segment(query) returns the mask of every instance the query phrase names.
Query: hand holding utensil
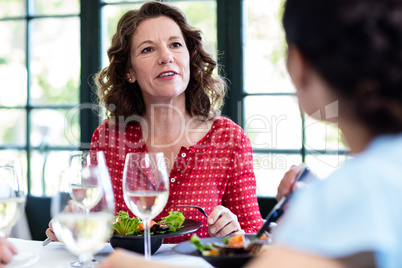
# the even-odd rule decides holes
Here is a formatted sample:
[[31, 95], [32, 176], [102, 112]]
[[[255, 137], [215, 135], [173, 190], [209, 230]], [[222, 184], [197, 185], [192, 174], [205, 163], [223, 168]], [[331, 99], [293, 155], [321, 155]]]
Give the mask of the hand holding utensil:
[[184, 205], [180, 204], [175, 206], [180, 207], [186, 207], [195, 208], [201, 212], [207, 219], [208, 217], [208, 216], [203, 208], [198, 206], [192, 205]]

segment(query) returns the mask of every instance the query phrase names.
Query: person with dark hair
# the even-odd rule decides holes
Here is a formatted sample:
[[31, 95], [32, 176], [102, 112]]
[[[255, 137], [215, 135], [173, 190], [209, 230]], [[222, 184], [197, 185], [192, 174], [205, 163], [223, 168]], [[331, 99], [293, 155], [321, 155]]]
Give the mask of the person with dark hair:
[[[256, 182], [253, 170], [252, 148], [249, 140], [242, 129], [231, 120], [220, 116], [220, 110], [226, 90], [225, 82], [219, 75], [214, 73], [217, 63], [205, 49], [200, 31], [189, 25], [184, 14], [178, 9], [168, 4], [149, 0], [140, 9], [127, 11], [119, 21], [108, 52], [110, 64], [95, 76], [100, 104], [106, 109], [107, 119], [97, 128], [92, 137], [91, 150], [99, 150], [104, 152], [111, 176], [117, 213], [121, 210], [129, 212], [130, 216], [134, 216], [126, 205], [123, 197], [122, 180], [126, 154], [140, 152], [163, 152], [167, 161], [170, 184], [169, 199], [164, 209], [156, 219], [167, 216], [170, 211], [181, 211], [187, 219], [197, 220], [203, 225], [197, 232], [198, 237], [217, 236], [239, 233], [255, 233], [263, 223], [256, 196]], [[164, 243], [175, 243], [190, 239], [191, 234], [164, 239]], [[195, 205], [203, 207], [209, 215], [207, 220], [197, 209], [179, 207], [175, 205]], [[47, 236], [56, 239], [49, 228]]]
[[[354, 157], [324, 180], [311, 181], [308, 186], [296, 191], [291, 203], [272, 234], [274, 245], [266, 255], [257, 258], [247, 266], [252, 268], [265, 267], [400, 267], [402, 262], [402, 213], [398, 210], [402, 200], [402, 164], [402, 0], [286, 0], [283, 20], [288, 46], [287, 69], [295, 86], [300, 106], [307, 114], [320, 120], [337, 123]], [[139, 266], [147, 262], [141, 258], [118, 250], [107, 258], [101, 267], [126, 267], [127, 260], [134, 259]], [[300, 167], [293, 167], [285, 176], [279, 188], [278, 198], [288, 194]], [[163, 267], [159, 264], [146, 263], [147, 267]]]

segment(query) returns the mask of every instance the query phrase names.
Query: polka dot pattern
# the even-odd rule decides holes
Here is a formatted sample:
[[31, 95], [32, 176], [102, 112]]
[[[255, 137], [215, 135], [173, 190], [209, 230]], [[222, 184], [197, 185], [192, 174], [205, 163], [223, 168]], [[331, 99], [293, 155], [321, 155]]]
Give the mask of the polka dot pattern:
[[[252, 150], [250, 142], [242, 129], [231, 120], [220, 116], [215, 120], [210, 131], [196, 145], [189, 147], [182, 147], [170, 174], [170, 193], [168, 202], [164, 210], [156, 219], [166, 216], [169, 211], [181, 211], [187, 219], [199, 220], [203, 226], [195, 233], [200, 237], [208, 237], [208, 227], [206, 219], [200, 212], [192, 208], [176, 207], [175, 204], [188, 204], [201, 206], [206, 210], [207, 214], [211, 213], [214, 207], [221, 204], [236, 214], [243, 230], [247, 233], [255, 233], [263, 222], [259, 210], [256, 194], [256, 183], [253, 168]], [[110, 123], [106, 119], [95, 131], [92, 138], [91, 150], [97, 150], [104, 151], [112, 182], [115, 197], [116, 213], [121, 210], [128, 211], [133, 216], [127, 207], [123, 199], [122, 180], [125, 157], [128, 152], [146, 152], [147, 148], [139, 124], [122, 125]], [[163, 243], [177, 243], [188, 240], [192, 234], [165, 239]]]

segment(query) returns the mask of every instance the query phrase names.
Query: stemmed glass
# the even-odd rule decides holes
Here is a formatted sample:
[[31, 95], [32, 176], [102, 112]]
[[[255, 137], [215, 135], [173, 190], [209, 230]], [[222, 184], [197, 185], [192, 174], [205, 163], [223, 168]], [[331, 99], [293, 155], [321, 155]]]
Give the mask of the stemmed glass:
[[26, 200], [26, 195], [25, 191], [26, 181], [22, 175], [22, 170], [20, 164], [18, 160], [0, 160], [0, 237], [6, 237], [12, 228], [23, 214]]
[[71, 172], [65, 172], [61, 175], [58, 193], [52, 199], [51, 210], [53, 218], [53, 229], [58, 239], [64, 243], [68, 250], [79, 257], [79, 261], [71, 263], [71, 267], [95, 267], [97, 263], [92, 260], [93, 254], [102, 249], [104, 244], [111, 233], [111, 227], [114, 215], [114, 198], [110, 178], [104, 158], [103, 152], [94, 153], [86, 157], [92, 161], [87, 161], [85, 165], [81, 168], [79, 179]]
[[167, 202], [169, 195], [169, 183], [165, 160], [163, 153], [127, 153], [123, 174], [123, 194], [125, 202], [132, 213], [143, 221], [144, 225], [144, 254], [146, 259], [149, 259], [151, 255], [150, 238], [150, 221], [160, 213], [161, 213]]

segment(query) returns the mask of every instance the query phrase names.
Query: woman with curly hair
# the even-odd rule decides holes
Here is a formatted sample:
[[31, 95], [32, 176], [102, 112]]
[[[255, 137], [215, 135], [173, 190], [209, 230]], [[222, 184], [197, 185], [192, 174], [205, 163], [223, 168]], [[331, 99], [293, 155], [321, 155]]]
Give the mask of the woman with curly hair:
[[[402, 214], [399, 207], [402, 202], [402, 62], [402, 1], [395, 0], [286, 0], [283, 20], [288, 46], [288, 72], [295, 86], [300, 106], [310, 115], [320, 120], [338, 123], [354, 157], [324, 180], [311, 181], [308, 186], [295, 192], [291, 203], [272, 234], [274, 245], [266, 255], [257, 258], [246, 267], [400, 267], [402, 263]], [[147, 262], [140, 257], [119, 250], [111, 254], [100, 267], [130, 267], [130, 263], [148, 267], [169, 267], [158, 263]], [[281, 186], [279, 196], [286, 195], [298, 170], [294, 168], [286, 174]]]
[[[203, 225], [196, 235], [201, 237], [256, 232], [262, 223], [256, 196], [256, 183], [253, 171], [252, 150], [249, 140], [241, 128], [229, 119], [219, 116], [219, 112], [225, 93], [225, 82], [214, 71], [217, 65], [211, 56], [205, 51], [200, 32], [189, 25], [184, 15], [179, 9], [167, 4], [152, 1], [146, 3], [138, 10], [132, 10], [125, 13], [120, 20], [108, 51], [109, 65], [95, 76], [100, 103], [106, 108], [107, 118], [94, 132], [90, 149], [104, 151], [114, 190], [116, 209], [116, 213], [123, 209], [133, 216], [123, 200], [122, 179], [126, 153], [147, 152], [163, 152], [167, 161], [170, 184], [170, 193], [168, 202], [165, 208], [156, 219], [167, 216], [169, 211], [181, 211], [187, 219], [199, 220]], [[175, 206], [182, 204], [202, 206], [209, 215], [208, 219], [195, 209]], [[165, 243], [176, 243], [190, 238], [191, 234], [165, 240]]]

